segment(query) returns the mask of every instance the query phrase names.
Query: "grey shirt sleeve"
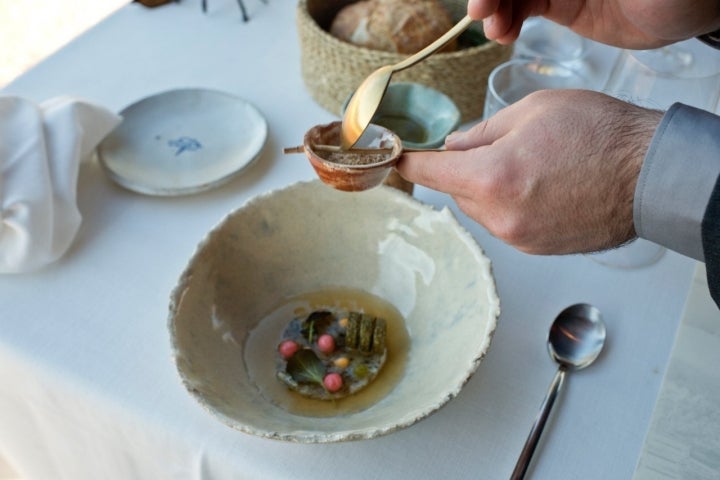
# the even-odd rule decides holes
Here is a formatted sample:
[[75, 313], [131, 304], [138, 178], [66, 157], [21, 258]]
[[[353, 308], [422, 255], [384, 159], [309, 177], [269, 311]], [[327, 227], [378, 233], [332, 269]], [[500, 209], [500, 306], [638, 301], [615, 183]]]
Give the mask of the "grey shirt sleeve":
[[701, 224], [708, 202], [720, 172], [720, 117], [699, 109], [675, 103], [665, 114], [654, 135], [642, 166], [634, 198], [634, 224], [638, 236], [700, 261], [704, 261]]

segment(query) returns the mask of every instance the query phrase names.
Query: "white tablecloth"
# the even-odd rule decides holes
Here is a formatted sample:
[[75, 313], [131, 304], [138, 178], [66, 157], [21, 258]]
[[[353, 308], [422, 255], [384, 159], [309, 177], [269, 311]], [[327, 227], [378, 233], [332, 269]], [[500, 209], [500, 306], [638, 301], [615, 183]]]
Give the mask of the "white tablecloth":
[[[203, 410], [184, 390], [172, 361], [166, 323], [170, 292], [200, 238], [227, 213], [257, 194], [315, 176], [307, 161], [281, 154], [282, 147], [297, 145], [308, 127], [335, 118], [312, 101], [301, 81], [294, 1], [248, 2], [253, 20], [243, 25], [235, 1], [211, 2], [209, 15], [202, 15], [198, 1], [185, 1], [150, 10], [132, 3], [7, 87], [5, 91], [39, 101], [62, 94], [76, 95], [117, 110], [147, 95], [177, 87], [209, 87], [232, 92], [253, 102], [267, 117], [271, 134], [261, 159], [234, 181], [211, 192], [179, 198], [154, 198], [131, 193], [111, 183], [95, 163], [82, 167], [79, 184], [79, 207], [85, 217], [75, 245], [60, 262], [38, 273], [0, 277], [0, 450], [26, 480], [95, 479], [178, 479], [361, 478], [508, 478], [555, 370], [544, 343], [550, 321], [565, 305], [590, 301], [602, 310], [609, 330], [606, 351], [592, 368], [572, 374], [539, 449], [533, 477], [554, 480], [628, 479], [633, 475], [691, 283], [694, 261], [669, 252], [652, 267], [628, 271], [605, 268], [584, 256], [538, 257], [521, 254], [491, 237], [484, 229], [457, 214], [492, 260], [503, 311], [488, 355], [460, 396], [426, 420], [402, 431], [375, 440], [326, 445], [299, 445], [258, 438], [232, 430]], [[417, 198], [436, 206], [453, 205], [449, 197], [417, 187]]]

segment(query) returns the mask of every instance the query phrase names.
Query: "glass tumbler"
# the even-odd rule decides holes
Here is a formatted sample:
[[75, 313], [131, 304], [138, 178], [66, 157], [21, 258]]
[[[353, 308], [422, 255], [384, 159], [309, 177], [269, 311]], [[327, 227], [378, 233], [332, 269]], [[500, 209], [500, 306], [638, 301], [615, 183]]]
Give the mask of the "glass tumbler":
[[484, 108], [484, 119], [489, 118], [503, 108], [521, 99], [532, 92], [545, 89], [564, 89], [589, 88], [589, 82], [585, 76], [573, 69], [551, 60], [537, 59], [514, 59], [499, 65], [489, 75]]

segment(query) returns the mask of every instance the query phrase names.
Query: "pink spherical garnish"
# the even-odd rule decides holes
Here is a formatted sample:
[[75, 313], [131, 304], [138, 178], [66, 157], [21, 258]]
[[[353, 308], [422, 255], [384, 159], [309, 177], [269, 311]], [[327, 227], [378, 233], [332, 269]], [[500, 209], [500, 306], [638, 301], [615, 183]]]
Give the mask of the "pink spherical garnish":
[[285, 340], [279, 345], [278, 349], [280, 354], [282, 358], [286, 360], [290, 358], [298, 351], [300, 347], [295, 341], [291, 340]]
[[332, 393], [339, 391], [343, 385], [343, 381], [341, 375], [333, 372], [326, 375], [323, 380], [323, 384], [328, 391]]
[[335, 349], [335, 338], [328, 334], [323, 334], [318, 338], [317, 343], [319, 349], [322, 353], [327, 354], [332, 353]]

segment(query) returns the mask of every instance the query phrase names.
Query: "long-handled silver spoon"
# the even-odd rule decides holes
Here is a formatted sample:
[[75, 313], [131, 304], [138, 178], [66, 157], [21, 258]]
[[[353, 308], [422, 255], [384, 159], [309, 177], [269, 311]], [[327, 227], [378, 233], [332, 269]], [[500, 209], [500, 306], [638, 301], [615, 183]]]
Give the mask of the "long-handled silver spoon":
[[603, 348], [606, 336], [606, 330], [600, 311], [596, 308], [587, 304], [575, 304], [561, 311], [552, 324], [547, 341], [550, 355], [559, 366], [558, 370], [553, 380], [512, 474], [510, 480], [520, 480], [524, 478], [536, 447], [556, 399], [564, 382], [566, 372], [570, 370], [576, 370], [584, 368], [593, 363]]
[[473, 20], [466, 16], [447, 32], [429, 45], [418, 52], [395, 64], [381, 67], [370, 74], [361, 84], [354, 93], [347, 106], [342, 120], [341, 139], [343, 149], [349, 149], [356, 143], [371, 121], [382, 100], [393, 73], [409, 68], [437, 51], [460, 34], [471, 25]]

